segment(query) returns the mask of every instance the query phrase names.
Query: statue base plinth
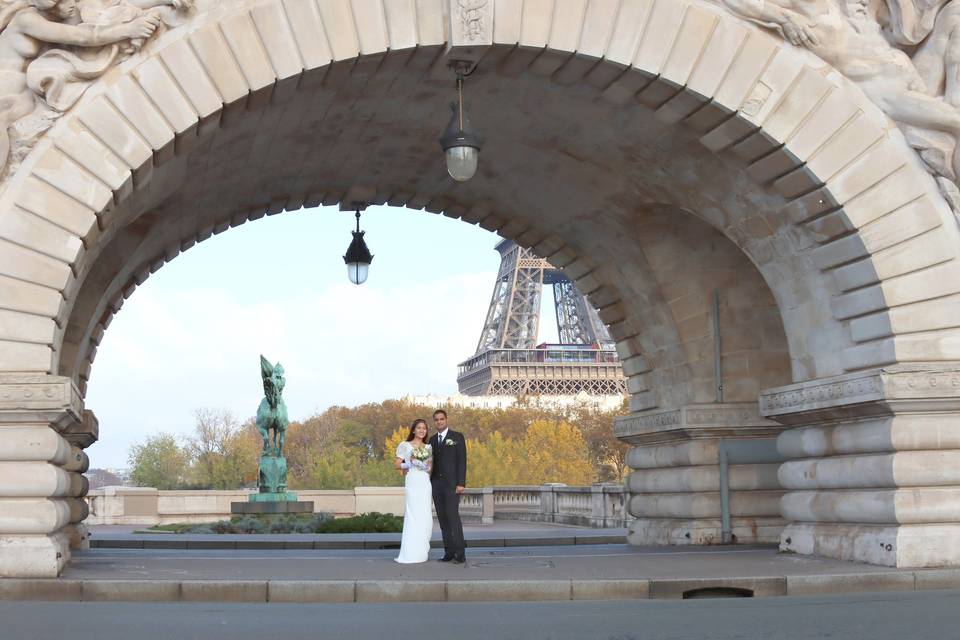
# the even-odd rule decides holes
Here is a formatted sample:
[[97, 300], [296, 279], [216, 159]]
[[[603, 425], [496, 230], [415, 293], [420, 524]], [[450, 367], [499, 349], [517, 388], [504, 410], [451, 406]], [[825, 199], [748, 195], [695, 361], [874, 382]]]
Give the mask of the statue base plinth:
[[260, 514], [308, 514], [314, 512], [314, 503], [310, 501], [298, 501], [296, 493], [287, 492], [283, 493], [258, 493], [249, 495], [248, 502], [231, 502], [231, 513], [239, 515]]
[[267, 492], [253, 493], [248, 496], [248, 502], [253, 503], [257, 503], [261, 502], [265, 503], [272, 502], [297, 502], [298, 498], [297, 494], [292, 492], [287, 491], [275, 493]]
[[261, 455], [259, 469], [259, 493], [249, 494], [247, 502], [231, 502], [231, 513], [240, 515], [261, 514], [309, 514], [314, 512], [314, 503], [310, 501], [299, 501], [297, 494], [286, 490], [287, 472], [287, 465], [285, 457], [274, 452], [265, 452]]

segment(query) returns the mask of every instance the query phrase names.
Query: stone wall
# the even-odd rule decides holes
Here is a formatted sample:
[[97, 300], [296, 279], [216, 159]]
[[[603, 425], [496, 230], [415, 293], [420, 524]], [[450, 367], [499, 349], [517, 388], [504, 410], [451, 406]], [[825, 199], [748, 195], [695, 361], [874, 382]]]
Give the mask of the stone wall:
[[[568, 487], [561, 485], [515, 487], [469, 488], [462, 497], [460, 511], [464, 522], [476, 524], [490, 524], [495, 520], [521, 520], [596, 527], [624, 527], [627, 522], [625, 491], [623, 485], [595, 485], [591, 487]], [[252, 490], [220, 491], [209, 490], [189, 491], [158, 490], [154, 488], [124, 487], [107, 487], [89, 492], [86, 498], [89, 508], [88, 525], [138, 525], [151, 526], [160, 524], [209, 522], [230, 519], [232, 501], [245, 501]], [[313, 501], [315, 512], [329, 512], [340, 518], [374, 511], [404, 515], [404, 489], [397, 487], [358, 487], [351, 490], [297, 490], [299, 499]]]
[[[154, 488], [126, 487], [107, 487], [89, 492], [86, 498], [89, 505], [88, 525], [151, 525], [177, 523], [209, 522], [231, 518], [231, 502], [246, 502], [252, 490], [158, 490]], [[403, 515], [403, 490], [399, 488], [366, 488], [350, 490], [301, 490], [296, 492], [300, 500], [314, 502], [314, 512], [328, 512], [340, 517], [376, 511]]]

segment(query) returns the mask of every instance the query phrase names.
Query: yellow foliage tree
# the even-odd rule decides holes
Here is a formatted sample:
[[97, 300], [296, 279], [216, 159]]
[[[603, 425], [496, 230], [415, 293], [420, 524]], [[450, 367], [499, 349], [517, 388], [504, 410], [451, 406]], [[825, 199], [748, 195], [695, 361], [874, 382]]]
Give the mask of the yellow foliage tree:
[[400, 426], [388, 437], [384, 441], [383, 459], [392, 463], [395, 457], [396, 450], [401, 442], [405, 441], [409, 433], [409, 427]]
[[589, 485], [595, 479], [595, 473], [591, 462], [589, 450], [579, 429], [569, 423], [543, 420], [536, 420], [529, 426], [520, 447], [525, 455], [522, 466], [526, 473], [527, 484], [538, 484], [554, 482], [575, 486]]
[[522, 444], [515, 440], [506, 438], [498, 431], [494, 431], [484, 443], [478, 440], [467, 440], [468, 458], [468, 486], [475, 487], [509, 486], [523, 483], [525, 461], [525, 455], [521, 448]]

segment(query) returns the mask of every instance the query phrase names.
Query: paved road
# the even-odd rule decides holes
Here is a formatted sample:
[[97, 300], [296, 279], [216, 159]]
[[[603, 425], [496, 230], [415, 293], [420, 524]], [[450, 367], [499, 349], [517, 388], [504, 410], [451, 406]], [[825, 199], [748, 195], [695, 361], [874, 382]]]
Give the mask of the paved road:
[[0, 636], [5, 640], [109, 640], [198, 639], [261, 640], [273, 638], [326, 638], [422, 640], [445, 637], [460, 640], [518, 639], [589, 640], [741, 640], [748, 639], [807, 640], [820, 639], [867, 640], [942, 640], [956, 637], [960, 626], [960, 592], [866, 594], [829, 597], [794, 597], [753, 599], [510, 604], [298, 605], [267, 604], [243, 605], [176, 603], [155, 604], [0, 602]]

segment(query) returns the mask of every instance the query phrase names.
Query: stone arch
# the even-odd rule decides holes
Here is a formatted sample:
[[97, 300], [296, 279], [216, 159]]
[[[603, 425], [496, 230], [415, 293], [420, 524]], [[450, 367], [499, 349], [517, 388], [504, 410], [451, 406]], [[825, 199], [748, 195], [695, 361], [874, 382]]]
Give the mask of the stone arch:
[[[686, 202], [734, 240], [762, 270], [784, 309], [797, 381], [905, 360], [949, 358], [955, 344], [939, 313], [911, 314], [913, 305], [931, 309], [951, 302], [957, 242], [957, 227], [931, 181], [887, 119], [852, 86], [813, 57], [781, 42], [706, 3], [625, 2], [618, 12], [608, 2], [585, 3], [579, 20], [555, 13], [554, 2], [498, 3], [487, 64], [506, 77], [527, 73], [549, 77], [555, 84], [587, 83], [617, 105], [635, 101], [654, 109], [654, 117], [700, 135], [700, 143], [744, 170], [771, 197], [763, 211], [742, 210], [738, 218], [716, 211], [716, 202]], [[4, 227], [0, 259], [6, 266], [8, 300], [29, 298], [28, 309], [13, 304], [4, 343], [3, 370], [54, 373], [60, 370], [54, 356], [83, 264], [111, 232], [109, 217], [164, 161], [230, 116], [230, 107], [244, 108], [260, 100], [275, 100], [321, 74], [366, 73], [386, 65], [430, 61], [445, 42], [440, 3], [371, 3], [342, 1], [317, 4], [268, 2], [218, 8], [161, 37], [149, 55], [135, 57], [91, 89], [77, 109], [62, 120], [13, 176], [1, 202], [11, 221]], [[604, 284], [586, 276], [596, 267], [573, 251], [567, 241], [540, 233], [528, 220], [442, 195], [394, 193], [378, 193], [379, 198], [465, 217], [477, 221], [535, 247], [579, 277], [630, 356], [641, 352], [630, 340], [641, 334]], [[296, 206], [312, 194], [283, 194], [182, 240], [184, 246], [244, 217]], [[816, 293], [830, 298], [804, 301], [789, 299], [789, 288], [777, 282], [798, 274], [822, 281]], [[835, 326], [825, 344], [804, 344], [801, 326], [812, 318]], [[127, 292], [166, 256], [157, 255], [125, 285]], [[55, 291], [65, 294], [67, 305], [57, 305]], [[930, 340], [943, 348], [928, 354]]]
[[[417, 117], [428, 114], [417, 91], [449, 85], [442, 58], [448, 41], [463, 39], [443, 0], [264, 0], [212, 6], [95, 82], [75, 109], [60, 120], [12, 175], [0, 199], [0, 371], [44, 377], [68, 374], [82, 389], [100, 338], [124, 298], [154, 270], [194, 243], [253, 218], [310, 204], [342, 202], [352, 187], [373, 187], [373, 201], [420, 208], [473, 222], [532, 248], [571, 275], [612, 329], [634, 392], [634, 410], [650, 409], [641, 399], [650, 350], [637, 301], [622, 297], [609, 249], [625, 246], [620, 232], [638, 204], [667, 201], [712, 225], [746, 253], [769, 285], [783, 317], [795, 383], [910, 361], [936, 362], [957, 359], [958, 228], [933, 181], [897, 129], [858, 89], [823, 62], [703, 0], [579, 0], [561, 10], [558, 0], [495, 1], [486, 6], [488, 40], [467, 48], [483, 50], [480, 71], [470, 84], [503, 86], [515, 92], [538, 87], [529, 104], [519, 94], [474, 93], [478, 113], [506, 103], [526, 127], [502, 123], [532, 153], [545, 144], [538, 171], [557, 178], [538, 193], [523, 192], [521, 157], [484, 161], [486, 183], [499, 185], [495, 193], [474, 184], [452, 185], [435, 172], [417, 180], [422, 161], [389, 176], [341, 140], [330, 138], [331, 149], [346, 152], [332, 177], [311, 179], [321, 153], [269, 189], [259, 182], [234, 209], [214, 212], [179, 228], [161, 216], [180, 205], [175, 188], [196, 177], [189, 159], [227, 157], [233, 141], [219, 142], [220, 131], [289, 131], [276, 110], [263, 122], [243, 115], [269, 112], [269, 105], [296, 105], [302, 91], [321, 88], [330, 122], [370, 122], [371, 133], [357, 137], [402, 160], [403, 150], [375, 136], [391, 122], [369, 104], [402, 96]], [[577, 171], [587, 172], [604, 198], [590, 202], [568, 179]], [[564, 94], [587, 114], [578, 122], [563, 117]], [[231, 186], [228, 165], [202, 168]], [[205, 206], [231, 193], [208, 192]], [[416, 76], [418, 84], [391, 82]]]

